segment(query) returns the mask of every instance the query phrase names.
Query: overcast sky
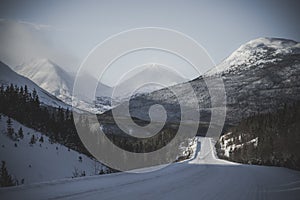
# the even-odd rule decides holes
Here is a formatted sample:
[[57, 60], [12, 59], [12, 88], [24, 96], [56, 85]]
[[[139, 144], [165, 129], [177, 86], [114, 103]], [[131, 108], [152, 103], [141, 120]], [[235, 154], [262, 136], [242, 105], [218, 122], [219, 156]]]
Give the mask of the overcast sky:
[[198, 0], [170, 1], [157, 0], [145, 1], [140, 0], [132, 1], [127, 0], [113, 1], [82, 1], [35, 1], [29, 0], [25, 1], [1, 0], [0, 9], [0, 59], [12, 66], [26, 61], [30, 58], [37, 57], [48, 57], [69, 71], [75, 71], [79, 65], [93, 47], [113, 34], [129, 29], [141, 27], [161, 27], [173, 29], [191, 36], [207, 50], [215, 63], [219, 63], [242, 44], [252, 39], [260, 37], [280, 37], [300, 41], [299, 14], [299, 6], [297, 1], [281, 0], [283, 1], [269, 0], [236, 1], [232, 0], [220, 1], [209, 0], [205, 1]]

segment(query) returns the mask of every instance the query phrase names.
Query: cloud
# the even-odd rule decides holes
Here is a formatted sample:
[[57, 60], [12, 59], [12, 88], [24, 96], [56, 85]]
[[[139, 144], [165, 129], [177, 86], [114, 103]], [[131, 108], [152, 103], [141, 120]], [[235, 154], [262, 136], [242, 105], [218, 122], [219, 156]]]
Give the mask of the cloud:
[[25, 21], [18, 21], [17, 23], [26, 25], [31, 26], [35, 29], [38, 30], [54, 30], [53, 26], [49, 25], [42, 24], [38, 24]]
[[56, 28], [50, 25], [40, 24], [36, 24], [31, 22], [21, 21], [17, 21], [4, 19], [0, 19], [0, 60], [6, 63], [12, 67], [36, 58], [47, 58], [52, 60], [62, 66], [66, 65], [70, 65], [70, 63], [77, 63], [73, 61], [76, 59], [60, 46], [58, 41], [53, 36], [58, 34], [58, 32], [62, 30]]
[[[26, 21], [19, 20], [14, 23], [17, 23], [22, 24], [26, 26], [30, 27], [38, 31], [64, 31], [64, 29], [55, 27], [55, 26], [44, 24], [39, 24]], [[9, 21], [14, 22], [10, 20], [1, 19], [0, 20], [1, 23], [1, 20], [5, 21]]]

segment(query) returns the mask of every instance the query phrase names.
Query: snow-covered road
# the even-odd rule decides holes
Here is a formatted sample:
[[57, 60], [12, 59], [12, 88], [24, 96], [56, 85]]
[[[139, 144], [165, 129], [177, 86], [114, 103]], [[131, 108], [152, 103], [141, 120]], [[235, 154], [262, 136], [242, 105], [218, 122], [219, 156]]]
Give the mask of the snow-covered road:
[[146, 173], [137, 174], [131, 173], [122, 173], [74, 179], [69, 179], [17, 187], [0, 189], [0, 200], [24, 199], [28, 200], [41, 199], [70, 199], [75, 200], [87, 199], [91, 200], [120, 199], [139, 199], [137, 200], [155, 199], [236, 199], [240, 200], [245, 199], [300, 199], [300, 172], [278, 167], [254, 166], [237, 164], [217, 159], [212, 150], [212, 144], [210, 138], [199, 138], [197, 149], [197, 153], [193, 159], [180, 163], [176, 163], [157, 171]]

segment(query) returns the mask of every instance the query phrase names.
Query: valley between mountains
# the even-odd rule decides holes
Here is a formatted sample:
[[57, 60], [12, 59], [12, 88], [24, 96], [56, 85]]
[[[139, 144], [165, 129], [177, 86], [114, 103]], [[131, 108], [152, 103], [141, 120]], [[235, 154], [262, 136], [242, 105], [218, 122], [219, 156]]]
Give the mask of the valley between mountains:
[[[129, 199], [297, 199], [300, 195], [300, 103], [300, 43], [291, 40], [278, 38], [258, 38], [244, 44], [214, 68], [195, 79], [162, 88], [153, 88], [136, 93], [130, 98], [126, 96], [115, 99], [111, 99], [112, 88], [100, 82], [97, 89], [95, 99], [86, 99], [83, 92], [82, 99], [72, 99], [74, 76], [53, 62], [47, 59], [38, 59], [13, 67], [0, 62], [0, 119], [0, 159], [2, 163], [2, 186], [15, 186], [0, 188], [0, 199], [124, 199], [124, 195]], [[162, 147], [172, 140], [178, 131], [181, 120], [181, 106], [186, 108], [190, 116], [200, 112], [200, 119], [192, 123], [199, 127], [194, 135], [178, 144], [178, 150], [169, 153], [171, 158], [168, 166], [156, 171], [144, 173], [136, 173], [120, 172], [112, 167], [96, 161], [81, 141], [76, 131], [77, 123], [91, 130], [95, 127], [88, 123], [88, 115], [96, 115], [101, 128], [114, 144], [134, 153], [146, 153]], [[150, 123], [149, 109], [152, 105], [161, 104], [166, 111], [167, 117], [163, 127], [155, 137], [138, 139], [123, 133], [116, 122], [112, 112], [128, 103], [129, 107], [129, 115], [116, 116], [124, 121], [128, 132], [135, 133], [139, 131], [126, 124], [130, 120], [144, 127]], [[219, 105], [226, 105], [225, 123], [212, 122], [212, 113], [224, 107], [213, 107], [211, 97], [205, 81], [221, 79], [225, 86], [226, 98]], [[216, 132], [208, 137], [206, 133], [211, 124], [212, 129], [221, 127], [222, 133]], [[192, 98], [188, 91], [191, 84], [197, 98]], [[223, 86], [216, 83], [213, 88], [218, 92]], [[179, 104], [177, 97], [172, 90], [184, 100], [183, 104]], [[83, 79], [87, 82], [93, 78], [89, 75], [84, 75]], [[73, 120], [74, 115], [81, 116], [77, 122]], [[195, 102], [201, 110], [192, 109]], [[161, 125], [160, 119], [158, 115], [156, 123]], [[135, 82], [129, 79], [122, 84]], [[96, 96], [99, 89], [102, 95]], [[112, 106], [112, 100], [118, 102]], [[89, 89], [83, 86], [82, 91]]]

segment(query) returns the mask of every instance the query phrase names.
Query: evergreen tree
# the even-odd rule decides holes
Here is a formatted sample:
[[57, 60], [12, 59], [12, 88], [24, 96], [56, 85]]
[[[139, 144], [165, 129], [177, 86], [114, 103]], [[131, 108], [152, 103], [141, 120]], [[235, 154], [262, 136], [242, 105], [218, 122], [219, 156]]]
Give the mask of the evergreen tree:
[[35, 144], [36, 140], [35, 136], [33, 134], [29, 143], [30, 144], [32, 145]]
[[24, 136], [23, 131], [21, 126], [20, 129], [18, 131], [18, 137], [22, 139], [24, 138]]
[[104, 170], [101, 168], [100, 173], [99, 171], [99, 175], [105, 174]]
[[42, 135], [39, 140], [39, 142], [43, 143], [44, 141], [44, 139]]
[[14, 130], [12, 127], [12, 122], [10, 116], [7, 120], [7, 133], [10, 138], [13, 138]]
[[8, 172], [7, 170], [5, 161], [2, 161], [1, 165], [0, 178], [0, 186], [3, 187], [14, 186], [15, 184], [15, 182], [11, 176]]

